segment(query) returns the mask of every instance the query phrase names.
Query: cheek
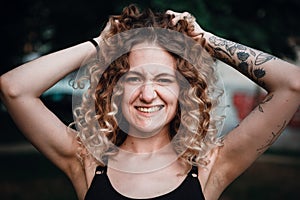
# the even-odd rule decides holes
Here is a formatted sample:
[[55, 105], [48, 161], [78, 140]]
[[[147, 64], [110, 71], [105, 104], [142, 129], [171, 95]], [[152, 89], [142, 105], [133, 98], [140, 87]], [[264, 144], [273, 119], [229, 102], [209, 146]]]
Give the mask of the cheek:
[[123, 95], [121, 99], [121, 109], [124, 114], [128, 113], [129, 104], [130, 100], [130, 96], [124, 91]]
[[132, 103], [132, 101], [133, 103], [135, 99], [138, 98], [139, 93], [138, 92], [138, 88], [134, 87], [124, 87], [122, 101], [122, 105], [127, 105]]
[[168, 100], [168, 104], [171, 105], [171, 112], [174, 114], [171, 114], [175, 116], [178, 108], [179, 97], [180, 91], [179, 85], [178, 87], [177, 85], [173, 87], [168, 90], [168, 98], [166, 96], [166, 100], [167, 98]]
[[179, 86], [177, 85], [175, 85], [171, 87], [163, 87], [159, 89], [160, 91], [161, 96], [162, 94], [163, 99], [164, 99], [169, 103], [173, 104], [173, 103], [178, 101], [179, 93]]
[[129, 87], [124, 87], [123, 94], [122, 96], [120, 106], [121, 104], [121, 108], [118, 109], [121, 109], [123, 114], [127, 120], [130, 115], [131, 111], [132, 113], [133, 111], [129, 109], [133, 109], [132, 105], [138, 97], [139, 95], [137, 88]]

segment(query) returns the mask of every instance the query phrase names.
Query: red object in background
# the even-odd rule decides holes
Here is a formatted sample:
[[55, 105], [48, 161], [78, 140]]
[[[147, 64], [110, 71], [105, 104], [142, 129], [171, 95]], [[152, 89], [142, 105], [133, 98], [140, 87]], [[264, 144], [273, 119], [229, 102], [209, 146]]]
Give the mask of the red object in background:
[[[233, 103], [237, 111], [238, 119], [241, 120], [245, 118], [254, 108], [255, 107], [264, 99], [265, 95], [259, 95], [261, 94], [255, 95], [251, 95], [247, 93], [241, 92], [236, 92], [233, 96]], [[289, 124], [289, 126], [294, 127], [300, 127], [300, 106], [297, 111], [291, 120]]]

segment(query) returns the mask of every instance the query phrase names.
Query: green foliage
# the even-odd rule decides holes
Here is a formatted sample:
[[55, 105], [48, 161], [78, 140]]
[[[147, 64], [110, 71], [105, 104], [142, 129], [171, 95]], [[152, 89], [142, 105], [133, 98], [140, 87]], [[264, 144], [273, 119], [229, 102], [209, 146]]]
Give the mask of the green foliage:
[[263, 1], [259, 0], [246, 1], [230, 0], [191, 0], [187, 1], [177, 0], [155, 0], [152, 5], [166, 9], [171, 9], [181, 11], [189, 11], [196, 17], [198, 22], [205, 30], [210, 31], [217, 35], [230, 39], [273, 54], [279, 57], [287, 57], [291, 59], [296, 59], [294, 50], [288, 42], [288, 39], [292, 37], [300, 37], [300, 28], [298, 19], [300, 19], [300, 1], [296, 0], [267, 0]]
[[89, 0], [85, 1], [73, 0], [66, 0], [62, 1], [58, 0], [21, 0], [16, 3], [9, 1], [3, 2], [1, 16], [0, 16], [3, 21], [1, 29], [2, 37], [6, 39], [3, 44], [5, 51], [2, 53], [3, 57], [0, 64], [7, 67], [1, 68], [1, 72], [5, 71], [23, 61], [21, 59], [25, 53], [24, 47], [32, 46], [32, 50], [40, 52], [42, 54], [51, 52], [85, 40], [89, 38], [97, 36], [101, 31], [109, 16], [113, 14], [119, 14], [122, 10], [124, 6], [134, 3], [143, 8], [149, 7], [157, 11], [163, 11], [169, 9], [180, 12], [187, 11], [192, 13], [196, 18], [199, 23], [204, 29], [222, 37], [271, 53], [279, 57], [287, 57], [291, 59], [295, 59], [295, 54], [292, 47], [288, 43], [289, 38], [299, 38], [300, 34], [300, 28], [298, 20], [300, 17], [300, 1], [296, 0], [255, 0], [249, 1], [227, 0], [147, 0], [139, 1], [135, 0], [111, 1], [103, 2], [99, 0]]

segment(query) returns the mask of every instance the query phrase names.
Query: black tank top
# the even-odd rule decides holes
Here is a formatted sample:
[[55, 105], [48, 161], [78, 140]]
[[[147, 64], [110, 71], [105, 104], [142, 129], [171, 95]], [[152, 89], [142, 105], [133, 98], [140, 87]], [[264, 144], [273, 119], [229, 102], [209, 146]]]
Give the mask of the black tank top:
[[[115, 190], [111, 184], [109, 179], [107, 175], [107, 167], [98, 166], [90, 187], [86, 193], [85, 200], [138, 200], [124, 196]], [[205, 200], [197, 175], [198, 173], [197, 167], [192, 167], [186, 178], [184, 180], [177, 188], [170, 192], [163, 195], [147, 199], [151, 200], [191, 200]], [[146, 198], [142, 200], [147, 200]]]

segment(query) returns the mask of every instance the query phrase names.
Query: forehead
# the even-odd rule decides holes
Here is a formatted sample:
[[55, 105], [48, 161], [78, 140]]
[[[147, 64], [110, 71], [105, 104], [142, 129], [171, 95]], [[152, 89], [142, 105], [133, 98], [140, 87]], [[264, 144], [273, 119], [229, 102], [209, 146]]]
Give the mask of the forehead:
[[125, 74], [128, 75], [136, 75], [148, 77], [166, 76], [170, 76], [175, 77], [177, 73], [175, 72], [174, 68], [167, 65], [160, 64], [154, 63], [146, 63], [148, 64], [139, 65], [139, 66], [137, 65], [133, 67], [130, 67], [130, 70]]
[[168, 52], [162, 48], [158, 46], [150, 44], [138, 44], [133, 47], [129, 55], [129, 60], [130, 70], [132, 70], [136, 67], [141, 66], [150, 66], [150, 65], [156, 68], [158, 68], [159, 65], [163, 70], [163, 67], [167, 67], [174, 70], [175, 68], [175, 58]]

